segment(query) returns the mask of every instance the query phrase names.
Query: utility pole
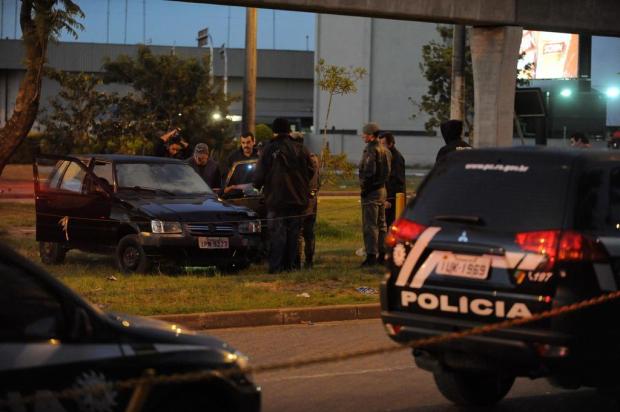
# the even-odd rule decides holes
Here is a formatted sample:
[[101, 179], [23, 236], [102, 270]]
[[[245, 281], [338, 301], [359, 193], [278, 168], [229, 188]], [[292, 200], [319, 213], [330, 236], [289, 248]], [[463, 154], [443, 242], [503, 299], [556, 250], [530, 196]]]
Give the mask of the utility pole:
[[451, 88], [450, 118], [463, 121], [465, 120], [465, 100], [464, 96], [465, 88], [465, 78], [464, 74], [465, 62], [465, 48], [466, 32], [465, 26], [461, 25], [454, 25], [453, 32], [453, 44], [452, 65]]
[[146, 0], [143, 0], [143, 44], [146, 44]]
[[257, 64], [257, 53], [256, 48], [257, 44], [257, 10], [254, 8], [246, 8], [246, 57], [244, 85], [244, 95], [242, 121], [243, 129], [253, 133], [255, 129], [256, 103], [256, 86]]
[[125, 12], [124, 31], [124, 44], [127, 44], [127, 38], [128, 20], [128, 0], [125, 0]]
[[18, 2], [17, 0], [15, 1], [14, 18], [14, 38], [17, 39], [17, 34], [18, 16]]
[[272, 36], [272, 47], [275, 51], [276, 45], [276, 11], [274, 8], [273, 12], [273, 16], [272, 21], [273, 25]]
[[231, 30], [230, 32], [231, 16], [231, 6], [228, 6], [227, 15], [227, 35], [226, 46], [229, 47], [230, 47], [230, 36]]
[[4, 23], [3, 25], [4, 19], [4, 0], [1, 0], [0, 5], [0, 38], [3, 38], [4, 36]]
[[228, 96], [228, 69], [227, 48], [225, 43], [221, 45], [220, 52], [220, 56], [224, 59], [224, 63], [223, 89], [224, 97], [227, 98]]
[[106, 20], [106, 43], [109, 43], [110, 25], [110, 0], [107, 0], [107, 15]]

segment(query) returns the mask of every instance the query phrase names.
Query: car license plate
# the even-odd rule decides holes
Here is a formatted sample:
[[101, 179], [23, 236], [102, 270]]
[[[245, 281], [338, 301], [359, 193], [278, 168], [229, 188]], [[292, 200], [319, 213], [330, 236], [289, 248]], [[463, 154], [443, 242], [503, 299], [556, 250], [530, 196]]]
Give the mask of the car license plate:
[[488, 275], [490, 264], [488, 257], [455, 255], [448, 255], [437, 264], [436, 273], [442, 275], [453, 276], [477, 279], [486, 279]]
[[229, 239], [225, 237], [198, 237], [199, 248], [204, 249], [229, 249]]

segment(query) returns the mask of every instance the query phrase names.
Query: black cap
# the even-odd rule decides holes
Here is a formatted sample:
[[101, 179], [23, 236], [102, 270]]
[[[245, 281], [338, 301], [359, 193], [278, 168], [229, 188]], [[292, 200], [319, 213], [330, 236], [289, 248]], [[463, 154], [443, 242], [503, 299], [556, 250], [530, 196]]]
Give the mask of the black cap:
[[276, 134], [287, 134], [290, 132], [290, 128], [288, 120], [285, 118], [283, 118], [279, 117], [281, 118], [277, 118], [273, 121], [272, 128], [273, 132]]

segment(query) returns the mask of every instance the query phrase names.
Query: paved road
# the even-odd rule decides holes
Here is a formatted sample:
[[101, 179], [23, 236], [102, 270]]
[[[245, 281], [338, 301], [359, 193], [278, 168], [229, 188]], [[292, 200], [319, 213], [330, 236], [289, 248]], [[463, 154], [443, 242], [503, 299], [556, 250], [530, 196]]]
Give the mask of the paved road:
[[[254, 378], [263, 389], [263, 410], [267, 412], [286, 411], [353, 411], [357, 412], [374, 411], [454, 411], [459, 410], [444, 399], [435, 388], [431, 375], [416, 368], [408, 351], [403, 351], [384, 356], [376, 356], [363, 359], [281, 372], [260, 374]], [[336, 350], [348, 350], [372, 347], [389, 343], [378, 319], [320, 324], [215, 330], [209, 332], [222, 338], [250, 356], [254, 365], [263, 364], [286, 359], [330, 353]], [[506, 399], [494, 410], [501, 411], [580, 411], [584, 410], [605, 411], [617, 410], [611, 402], [598, 397], [593, 390], [564, 391], [553, 388], [544, 380], [519, 379]]]

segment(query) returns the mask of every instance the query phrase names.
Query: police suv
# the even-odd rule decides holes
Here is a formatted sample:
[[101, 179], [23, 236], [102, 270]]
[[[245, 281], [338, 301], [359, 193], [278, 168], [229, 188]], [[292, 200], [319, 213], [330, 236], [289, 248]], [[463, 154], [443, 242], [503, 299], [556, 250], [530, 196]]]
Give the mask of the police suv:
[[[179, 326], [144, 318], [105, 313], [85, 301], [51, 276], [0, 244], [0, 411], [47, 411], [51, 412], [78, 411], [125, 411], [132, 392], [108, 386], [104, 392], [84, 392], [95, 385], [109, 384], [131, 378], [140, 377], [146, 369], [154, 369], [157, 374], [168, 374], [217, 369], [229, 371], [216, 378], [201, 381], [164, 384], [152, 387], [142, 411], [183, 411], [198, 410], [221, 411], [258, 411], [260, 407], [260, 389], [239, 369], [247, 364], [247, 358], [223, 342], [209, 336], [184, 330]], [[57, 392], [66, 389], [83, 390], [71, 398], [58, 398]]]
[[[389, 272], [381, 286], [382, 319], [390, 338], [404, 344], [414, 339], [430, 337], [506, 320], [530, 317], [534, 314], [617, 290], [620, 279], [620, 155], [615, 151], [555, 150], [543, 148], [473, 150], [453, 153], [431, 171], [401, 217], [391, 228], [386, 241], [390, 247], [387, 261]], [[496, 403], [508, 393], [516, 377], [548, 377], [552, 383], [565, 388], [588, 386], [605, 389], [618, 388], [620, 360], [620, 302], [612, 302], [571, 314], [412, 351], [418, 366], [432, 372], [438, 388], [445, 397], [456, 404], [485, 405]]]

